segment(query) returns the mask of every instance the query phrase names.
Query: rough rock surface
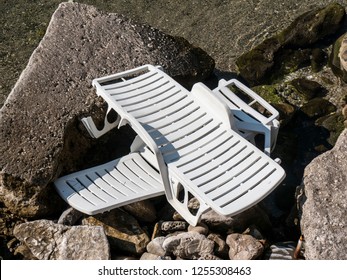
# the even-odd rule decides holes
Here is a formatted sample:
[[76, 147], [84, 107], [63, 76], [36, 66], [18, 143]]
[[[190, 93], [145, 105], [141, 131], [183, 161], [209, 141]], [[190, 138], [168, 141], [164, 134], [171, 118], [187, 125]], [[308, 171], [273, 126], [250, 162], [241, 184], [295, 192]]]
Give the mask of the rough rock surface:
[[339, 77], [345, 82], [347, 82], [347, 33], [345, 33], [337, 39], [333, 46], [332, 51], [330, 57], [330, 65], [334, 73]]
[[[214, 68], [214, 60], [199, 48], [191, 46], [185, 39], [167, 35], [147, 25], [141, 25], [116, 14], [105, 14], [90, 6], [74, 3], [62, 3], [53, 15], [45, 36], [31, 57], [29, 62], [0, 112], [0, 201], [13, 212], [30, 218], [43, 216], [57, 209], [56, 201], [59, 201], [48, 185], [62, 172], [72, 171], [84, 165], [90, 147], [93, 143], [80, 124], [80, 118], [87, 115], [102, 116], [101, 104], [97, 99], [91, 84], [92, 79], [98, 77], [128, 69], [148, 63], [163, 66], [166, 71], [175, 78], [188, 83], [206, 78]], [[122, 140], [127, 137], [117, 137]]]
[[347, 259], [347, 184], [347, 129], [345, 129], [338, 139], [335, 146], [332, 150], [327, 152], [316, 158], [306, 167], [304, 177], [303, 185], [304, 195], [301, 196], [300, 203], [302, 206], [301, 226], [305, 241], [305, 259]]
[[328, 36], [333, 34], [342, 26], [345, 13], [344, 7], [336, 3], [332, 3], [326, 7], [310, 11], [301, 15], [287, 28], [278, 34], [272, 37], [267, 39], [250, 51], [240, 56], [236, 62], [241, 76], [253, 85], [263, 84], [269, 81], [277, 78], [278, 74], [287, 74], [310, 62], [311, 51], [307, 48]]
[[186, 233], [181, 233], [175, 236], [167, 237], [163, 244], [163, 249], [169, 254], [171, 253], [177, 257], [185, 259], [198, 259], [207, 255], [213, 255], [214, 243], [212, 240], [207, 239], [204, 235], [194, 232], [184, 232]]
[[206, 225], [212, 230], [219, 233], [224, 234], [227, 232], [242, 232], [251, 224], [257, 225], [260, 228], [265, 232], [271, 228], [271, 223], [267, 214], [259, 205], [256, 205], [251, 208], [237, 215], [230, 217], [226, 217], [217, 213], [212, 210], [207, 212], [202, 215], [201, 220]]
[[94, 226], [100, 226], [104, 228], [111, 247], [114, 251], [122, 252], [134, 255], [138, 255], [142, 254], [145, 250], [147, 245], [150, 241], [148, 236], [140, 226], [136, 220], [129, 214], [123, 211], [118, 208], [111, 211], [86, 218], [81, 222], [85, 225]]
[[250, 260], [258, 258], [263, 252], [264, 248], [262, 244], [255, 238], [250, 235], [234, 233], [227, 236], [226, 241], [227, 245], [230, 247], [229, 252], [229, 258], [232, 260]]
[[48, 220], [38, 220], [21, 224], [15, 227], [14, 234], [17, 238], [29, 248], [31, 252], [37, 259], [44, 260], [105, 260], [110, 259], [110, 250], [106, 235], [102, 227], [77, 226], [71, 227], [58, 224]]

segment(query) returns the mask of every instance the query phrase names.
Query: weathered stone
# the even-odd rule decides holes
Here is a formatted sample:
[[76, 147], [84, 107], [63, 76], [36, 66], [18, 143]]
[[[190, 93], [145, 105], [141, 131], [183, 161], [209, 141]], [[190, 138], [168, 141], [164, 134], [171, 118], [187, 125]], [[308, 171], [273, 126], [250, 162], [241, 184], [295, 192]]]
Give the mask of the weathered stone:
[[326, 65], [328, 61], [328, 54], [323, 50], [319, 48], [316, 48], [312, 50], [311, 63], [311, 68], [314, 73], [321, 71], [325, 64]]
[[63, 212], [59, 218], [57, 223], [69, 226], [71, 226], [75, 225], [78, 220], [82, 218], [84, 214], [75, 209], [71, 207], [68, 208], [68, 209]]
[[307, 117], [315, 119], [327, 115], [336, 111], [336, 106], [327, 100], [322, 98], [314, 98], [301, 107], [300, 109]]
[[304, 177], [302, 187], [304, 191], [299, 200], [298, 204], [301, 215], [300, 221], [302, 233], [305, 238], [305, 259], [347, 259], [347, 233], [346, 235], [347, 222], [346, 218], [347, 214], [347, 172], [347, 129], [345, 129], [339, 137], [333, 149], [314, 159], [305, 169]]
[[299, 95], [301, 95], [303, 100], [308, 101], [314, 98], [315, 97], [322, 97], [326, 95], [327, 91], [323, 86], [316, 82], [303, 78], [299, 78], [292, 80], [290, 83], [296, 90]]
[[220, 260], [222, 259], [212, 254], [206, 253], [208, 254], [202, 254], [204, 255], [200, 256], [198, 260]]
[[165, 251], [163, 248], [163, 244], [165, 240], [165, 237], [157, 237], [149, 242], [146, 247], [148, 253], [150, 253], [159, 256], [165, 256], [166, 252]]
[[229, 258], [232, 260], [250, 260], [258, 258], [263, 252], [264, 248], [262, 244], [256, 239], [253, 237], [249, 235], [235, 233], [227, 236], [226, 242], [230, 248], [229, 253]]
[[212, 233], [207, 236], [207, 238], [210, 240], [214, 241], [215, 244], [214, 249], [214, 255], [215, 255], [223, 259], [228, 259], [228, 256], [229, 248], [224, 239], [218, 234]]
[[195, 232], [188, 232], [186, 233], [182, 233], [175, 236], [167, 237], [163, 244], [164, 249], [168, 254], [172, 253], [174, 255], [183, 259], [198, 259], [204, 255], [208, 254], [212, 256], [214, 247], [214, 242], [206, 238], [205, 236]]
[[189, 224], [185, 221], [165, 221], [160, 224], [160, 230], [163, 232], [167, 232], [165, 233], [176, 231], [183, 231], [187, 230]]
[[142, 200], [144, 201], [139, 201], [134, 203], [123, 206], [123, 209], [130, 213], [133, 216], [138, 220], [140, 221], [147, 222], [151, 222], [155, 221], [156, 217], [156, 212], [155, 208], [152, 203], [148, 200]]
[[36, 258], [33, 253], [30, 250], [25, 244], [20, 244], [20, 245], [16, 247], [13, 255], [17, 257], [18, 258], [25, 260], [37, 260], [37, 256]]
[[243, 233], [243, 234], [247, 234], [250, 235], [259, 240], [263, 240], [264, 238], [264, 237], [260, 231], [256, 226], [252, 225], [250, 225]]
[[279, 115], [279, 120], [282, 128], [290, 122], [295, 114], [296, 110], [296, 109], [293, 105], [286, 103], [281, 103], [277, 104], [272, 104], [276, 110], [278, 110], [280, 117]]
[[77, 226], [71, 227], [53, 223], [52, 221], [46, 220], [38, 220], [36, 221], [24, 223], [15, 227], [14, 232], [15, 237], [27, 246], [36, 258], [42, 260], [106, 260], [110, 258], [109, 242], [102, 227]]
[[104, 228], [111, 247], [111, 249], [122, 252], [139, 255], [145, 251], [146, 247], [150, 240], [148, 236], [140, 226], [135, 218], [126, 212], [116, 208], [111, 211], [106, 213], [100, 214], [83, 219], [82, 223], [87, 225], [100, 226]]
[[344, 118], [342, 114], [340, 113], [334, 113], [327, 116], [324, 116], [320, 118], [315, 121], [316, 124], [323, 127], [329, 131], [329, 138], [327, 139], [328, 143], [332, 146], [334, 146], [337, 140], [339, 135], [341, 134], [345, 127], [344, 124]]
[[341, 37], [337, 39], [333, 45], [332, 51], [329, 58], [329, 64], [331, 68], [335, 75], [339, 77], [345, 82], [347, 82], [347, 33], [346, 33], [341, 36]]
[[189, 225], [188, 228], [188, 232], [196, 232], [202, 234], [206, 236], [208, 234], [209, 230], [207, 225], [203, 223], [200, 223], [195, 226], [193, 226]]
[[[334, 33], [342, 26], [345, 15], [345, 8], [335, 2], [325, 7], [318, 9], [309, 11], [303, 14], [294, 20], [291, 25], [278, 34], [272, 37], [267, 39], [250, 51], [240, 56], [236, 61], [239, 71], [241, 76], [248, 81], [251, 85], [255, 85], [268, 83], [270, 79], [275, 79], [279, 76], [294, 71], [310, 62], [310, 57], [311, 51], [304, 49]], [[303, 60], [306, 63], [302, 64]]]
[[44, 37], [32, 55], [26, 67], [0, 111], [0, 201], [13, 212], [26, 217], [34, 218], [55, 212], [63, 206], [57, 203], [62, 201], [48, 185], [62, 173], [70, 172], [94, 164], [98, 164], [128, 150], [132, 135], [125, 133], [126, 129], [113, 132], [98, 141], [90, 139], [79, 119], [87, 115], [92, 115], [98, 121], [102, 120], [105, 107], [96, 96], [91, 84], [92, 79], [146, 64], [162, 65], [166, 72], [188, 86], [194, 81], [198, 81], [208, 76], [214, 68], [214, 60], [199, 48], [191, 45], [184, 39], [167, 35], [158, 30], [147, 25], [142, 25], [117, 14], [105, 14], [91, 6], [75, 3], [61, 3], [53, 15]]
[[257, 204], [251, 208], [239, 214], [232, 217], [227, 217], [219, 214], [212, 210], [207, 212], [202, 215], [201, 221], [207, 225], [209, 229], [219, 233], [225, 234], [225, 232], [242, 232], [251, 224], [257, 225], [264, 233], [271, 229], [271, 223], [265, 211], [260, 208]]
[[140, 260], [170, 260], [172, 259], [168, 256], [163, 257], [158, 255], [146, 252], [141, 255]]

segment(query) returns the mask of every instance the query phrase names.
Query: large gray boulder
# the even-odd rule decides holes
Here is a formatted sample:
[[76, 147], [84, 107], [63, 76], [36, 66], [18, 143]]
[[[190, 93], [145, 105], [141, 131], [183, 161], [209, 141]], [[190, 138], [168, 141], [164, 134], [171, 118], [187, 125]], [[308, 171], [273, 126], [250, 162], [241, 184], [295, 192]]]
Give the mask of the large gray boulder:
[[24, 223], [19, 225], [14, 228], [14, 233], [15, 237], [28, 247], [31, 252], [37, 259], [44, 260], [106, 260], [110, 259], [110, 247], [105, 233], [103, 228], [98, 226], [74, 226], [72, 227], [54, 223], [54, 222], [47, 220], [36, 220], [36, 221]]
[[306, 167], [302, 186], [303, 190], [299, 203], [302, 212], [301, 217], [301, 227], [305, 240], [305, 259], [347, 259], [347, 161], [347, 129], [345, 129], [338, 139], [333, 149], [316, 158]]
[[[214, 68], [214, 60], [202, 50], [189, 44], [185, 39], [169, 36], [147, 25], [140, 25], [118, 14], [105, 14], [88, 5], [73, 3], [61, 3], [53, 15], [44, 37], [32, 55], [26, 67], [0, 111], [0, 200], [11, 212], [27, 217], [42, 217], [53, 212], [57, 209], [58, 198], [50, 187], [52, 182], [61, 174], [73, 171], [89, 164], [91, 150], [96, 154], [92, 147], [101, 142], [92, 142], [80, 122], [81, 117], [92, 115], [98, 120], [102, 120], [103, 103], [98, 100], [91, 86], [92, 79], [146, 64], [162, 65], [169, 74], [187, 85], [207, 77]], [[95, 164], [118, 152], [128, 152], [119, 145], [128, 144], [127, 139], [132, 139], [130, 134], [115, 132], [117, 137], [105, 136], [102, 147], [112, 147], [112, 150], [105, 150], [106, 157], [96, 157]]]

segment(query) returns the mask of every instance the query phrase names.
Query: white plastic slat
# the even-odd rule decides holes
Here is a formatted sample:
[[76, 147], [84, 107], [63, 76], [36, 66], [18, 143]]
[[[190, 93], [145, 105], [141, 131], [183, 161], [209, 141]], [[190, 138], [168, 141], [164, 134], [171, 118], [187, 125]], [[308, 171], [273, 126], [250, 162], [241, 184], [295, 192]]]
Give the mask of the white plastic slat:
[[139, 92], [144, 91], [145, 91], [144, 88], [148, 87], [153, 88], [162, 85], [164, 82], [163, 77], [157, 74], [158, 75], [153, 75], [146, 79], [143, 79], [137, 82], [132, 82], [127, 84], [123, 86], [119, 83], [120, 86], [112, 88], [107, 89], [106, 90], [104, 85], [103, 88], [108, 95], [116, 96], [118, 97], [115, 98], [120, 99], [130, 92], [135, 91]]
[[194, 145], [190, 145], [186, 147], [182, 148], [176, 153], [172, 153], [163, 154], [165, 161], [165, 162], [169, 163], [176, 161], [175, 165], [181, 165], [181, 162], [183, 162], [191, 159], [190, 155], [195, 152], [201, 154], [199, 150], [205, 147], [205, 146], [210, 144], [214, 145], [216, 140], [217, 139], [221, 137], [225, 134], [225, 130], [219, 129], [218, 129], [213, 132], [200, 139], [195, 142], [194, 141]]
[[220, 125], [219, 121], [213, 120], [206, 125], [194, 131], [192, 131], [188, 134], [182, 134], [183, 137], [182, 137], [176, 141], [172, 142], [171, 142], [165, 146], [159, 148], [163, 154], [170, 152], [173, 148], [179, 152], [180, 154], [180, 149], [193, 146], [196, 148], [198, 147], [194, 145], [198, 145], [199, 140], [203, 140], [207, 138], [218, 134], [222, 131], [224, 130], [220, 128], [221, 123]]
[[151, 115], [156, 113], [160, 111], [163, 111], [168, 108], [182, 101], [183, 101], [183, 104], [187, 104], [186, 99], [187, 95], [185, 94], [176, 94], [172, 96], [164, 96], [162, 97], [162, 101], [151, 105], [152, 106], [148, 107], [134, 109], [130, 112], [131, 111], [127, 111], [132, 114], [135, 118], [139, 118]]
[[[145, 183], [154, 188], [160, 188], [162, 187], [161, 182], [156, 179], [146, 172], [145, 171], [144, 169], [140, 167], [141, 165], [145, 162], [139, 163], [134, 161], [128, 161], [124, 163], [129, 169], [141, 178]], [[143, 184], [142, 181], [141, 184]]]
[[[215, 167], [214, 172], [209, 172], [201, 176], [197, 177], [197, 174], [192, 174], [189, 176], [194, 176], [193, 182], [199, 186], [198, 187], [206, 191], [210, 188], [208, 187], [214, 188], [217, 184], [216, 179], [221, 180], [224, 175], [229, 176], [229, 179], [235, 176], [239, 173], [243, 172], [243, 169], [248, 167], [255, 163], [259, 156], [254, 153], [251, 149], [247, 149], [246, 146], [238, 145], [241, 146], [236, 148], [238, 149], [234, 149], [235, 152], [232, 157], [229, 156], [229, 160], [219, 165], [214, 165]], [[213, 165], [211, 167], [207, 165], [207, 166], [202, 169], [208, 171], [212, 169]], [[221, 159], [221, 161], [225, 159], [223, 156]]]
[[[76, 209], [77, 209], [78, 206], [78, 210], [84, 209], [88, 209], [89, 212], [92, 208], [94, 208], [97, 203], [98, 202], [93, 202], [88, 200], [84, 197], [67, 183], [68, 181], [63, 178], [59, 178], [55, 183], [57, 191], [61, 197], [72, 202]], [[80, 190], [84, 189], [84, 187], [80, 185]]]
[[171, 121], [174, 121], [173, 116], [177, 116], [178, 115], [174, 113], [176, 113], [187, 107], [191, 104], [193, 104], [193, 101], [189, 98], [185, 98], [172, 105], [158, 111], [156, 113], [148, 114], [144, 116], [138, 117], [137, 120], [141, 123], [145, 123], [150, 124], [166, 117], [171, 117]]
[[117, 169], [130, 181], [134, 183], [135, 186], [136, 184], [136, 192], [138, 193], [142, 192], [147, 191], [153, 187], [145, 183], [145, 181], [136, 174], [133, 170], [129, 169], [127, 165], [123, 164], [118, 166], [117, 165]]
[[162, 137], [158, 137], [155, 141], [158, 146], [161, 146], [168, 143], [174, 143], [183, 137], [189, 137], [189, 135], [199, 130], [200, 130], [210, 124], [213, 120], [207, 116], [198, 119], [193, 122], [185, 124], [182, 123], [183, 127], [179, 126], [176, 126], [176, 131], [169, 133], [168, 134], [168, 129], [166, 128], [160, 130], [160, 134], [162, 134]]
[[130, 197], [137, 193], [137, 186], [135, 185], [121, 174], [117, 169], [111, 167], [104, 170], [100, 171], [99, 170], [99, 175], [102, 176], [103, 180], [109, 184], [116, 187], [119, 192], [126, 196]]
[[120, 106], [121, 105], [130, 113], [134, 111], [144, 109], [152, 106], [163, 101], [168, 98], [177, 96], [180, 92], [180, 91], [170, 84], [168, 83], [155, 93], [148, 92], [147, 94], [137, 96], [130, 99], [119, 101]]
[[[157, 170], [150, 165], [137, 153], [132, 154], [99, 166], [91, 168], [68, 175], [58, 179], [54, 183], [58, 192], [65, 201], [78, 210], [84, 213], [92, 215], [113, 209], [113, 208], [122, 206], [129, 203], [164, 194], [164, 186], [160, 183], [161, 178]], [[134, 171], [144, 179], [140, 180], [143, 187], [140, 187], [127, 178], [130, 176], [134, 176]], [[119, 167], [125, 175], [120, 172]], [[133, 171], [129, 170], [130, 167]]]
[[222, 176], [216, 180], [214, 180], [215, 182], [215, 186], [211, 189], [209, 190], [207, 195], [210, 199], [215, 200], [221, 196], [224, 195], [229, 192], [238, 187], [242, 183], [248, 179], [254, 176], [260, 176], [256, 174], [261, 171], [264, 167], [266, 167], [268, 163], [266, 161], [262, 160], [258, 160], [258, 161], [251, 165], [241, 173], [236, 175], [235, 177], [230, 175], [229, 180], [225, 181], [220, 179]]
[[[94, 182], [88, 178], [90, 176], [80, 176], [78, 179], [93, 195], [97, 197], [104, 202], [107, 202], [113, 199], [112, 196], [111, 196], [108, 194]], [[105, 182], [104, 184], [106, 184]]]
[[230, 98], [230, 96], [228, 96], [228, 93], [224, 93], [223, 90], [218, 90], [218, 95], [228, 106], [231, 110], [232, 114], [234, 114], [234, 116], [236, 116], [239, 121], [244, 122], [257, 123], [255, 124], [261, 123], [260, 120], [259, 120], [254, 117], [253, 117], [247, 113]]
[[[242, 182], [239, 186], [231, 191], [220, 189], [220, 193], [218, 198], [214, 200], [214, 202], [222, 207], [232, 202], [249, 191], [251, 191], [254, 187], [258, 187], [257, 185], [265, 179], [271, 174], [273, 173], [275, 169], [271, 166], [267, 165], [261, 169], [257, 175], [258, 176], [249, 176], [246, 181]], [[253, 199], [259, 199], [254, 197], [253, 197]]]
[[212, 118], [208, 117], [207, 117], [205, 113], [200, 110], [195, 110], [192, 114], [188, 116], [184, 116], [183, 118], [170, 123], [157, 129], [152, 129], [149, 133], [151, 137], [155, 140], [161, 138], [161, 137], [165, 137], [169, 134], [173, 133], [181, 129], [197, 122], [198, 121], [202, 122], [206, 122]]
[[157, 93], [161, 92], [163, 88], [169, 84], [168, 82], [162, 79], [158, 79], [155, 83], [149, 84], [141, 88], [140, 86], [140, 88], [135, 85], [133, 85], [131, 90], [130, 85], [127, 89], [127, 91], [119, 92], [111, 91], [113, 92], [108, 93], [112, 98], [118, 102], [121, 101], [125, 101], [129, 103], [129, 104], [136, 100], [132, 98], [142, 97], [145, 98], [147, 93]]
[[[180, 124], [182, 122], [189, 122], [190, 118], [195, 118], [197, 114], [198, 115], [201, 116], [205, 113], [198, 109], [200, 109], [197, 104], [192, 103], [187, 106], [182, 108], [181, 109], [174, 112], [169, 116], [166, 116], [157, 120], [151, 122], [150, 124], [142, 123], [143, 126], [149, 134], [150, 133], [157, 131], [160, 135], [159, 131], [163, 128], [169, 126], [176, 126], [176, 123]], [[159, 136], [155, 135], [154, 138], [158, 137]]]
[[106, 182], [101, 175], [101, 174], [105, 174], [105, 170], [99, 170], [97, 171], [88, 173], [86, 176], [91, 180], [103, 191], [107, 193], [115, 199], [120, 199], [125, 196], [124, 194], [117, 190], [118, 189], [114, 187]]
[[[192, 180], [196, 180], [199, 176], [199, 180], [206, 181], [205, 176], [209, 177], [208, 173], [213, 172], [216, 176], [218, 171], [222, 173], [227, 170], [234, 166], [239, 162], [244, 159], [250, 156], [251, 153], [253, 152], [252, 149], [247, 149], [247, 147], [242, 145], [236, 145], [238, 146], [230, 147], [226, 150], [218, 151], [218, 148], [214, 151], [202, 158], [201, 157], [201, 162], [199, 166], [189, 172], [184, 173]], [[230, 154], [234, 155], [231, 158]], [[195, 182], [199, 185], [201, 183]]]
[[88, 179], [87, 178], [83, 178], [83, 176], [79, 176], [79, 177], [73, 180], [69, 179], [66, 183], [71, 187], [83, 197], [90, 202], [95, 205], [100, 204], [104, 202], [104, 200], [93, 194], [92, 190], [95, 188], [95, 185], [93, 184], [88, 180], [87, 184], [84, 179]]
[[[128, 86], [126, 85], [137, 83], [141, 81], [150, 79], [153, 75], [154, 76], [159, 74], [156, 72], [150, 71], [146, 71], [148, 72], [144, 72], [139, 75], [135, 77], [132, 77], [130, 74], [129, 77], [124, 77], [123, 80], [117, 79], [112, 80], [107, 82], [106, 84], [102, 85], [105, 90], [115, 89], [118, 88]], [[101, 84], [103, 84], [102, 81]]]
[[180, 160], [178, 167], [182, 173], [187, 174], [192, 171], [202, 166], [211, 161], [214, 157], [219, 155], [225, 152], [239, 142], [233, 137], [226, 137], [225, 138], [226, 134], [224, 134], [220, 137], [219, 137], [205, 146], [194, 152], [189, 155], [190, 158], [186, 157]]
[[260, 201], [264, 198], [275, 189], [285, 176], [283, 169], [279, 169], [277, 168], [269, 177], [262, 181], [255, 187], [232, 202], [228, 201], [227, 203], [220, 206], [222, 208], [218, 209], [219, 213], [228, 215], [233, 214], [237, 214], [254, 205]]

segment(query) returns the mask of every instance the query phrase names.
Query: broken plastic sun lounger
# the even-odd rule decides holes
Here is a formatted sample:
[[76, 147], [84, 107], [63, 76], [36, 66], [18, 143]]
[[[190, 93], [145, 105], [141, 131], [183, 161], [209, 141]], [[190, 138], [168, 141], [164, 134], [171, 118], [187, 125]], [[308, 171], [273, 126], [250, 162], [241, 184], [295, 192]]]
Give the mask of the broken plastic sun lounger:
[[[182, 217], [192, 225], [196, 225], [204, 212], [211, 209], [225, 216], [235, 215], [249, 208], [259, 202], [275, 189], [285, 177], [285, 173], [279, 164], [240, 135], [235, 124], [235, 119], [228, 105], [214, 93], [201, 83], [195, 84], [190, 92], [184, 88], [160, 69], [151, 65], [146, 65], [141, 67], [106, 77], [96, 79], [92, 82], [98, 94], [106, 101], [110, 110], [115, 110], [119, 116], [115, 124], [107, 124], [105, 130], [97, 131], [89, 119], [89, 130], [92, 135], [98, 136], [106, 132], [117, 124], [118, 126], [129, 124], [137, 134], [133, 152], [129, 155], [110, 163], [63, 177], [55, 183], [59, 193], [71, 205], [83, 212], [81, 199], [73, 196], [81, 196], [84, 200], [87, 195], [104, 192], [108, 195], [111, 187], [113, 193], [128, 187], [126, 182], [137, 182], [137, 186], [146, 190], [156, 186], [156, 191], [140, 193], [118, 200], [118, 197], [102, 206], [87, 198], [96, 207], [90, 214], [109, 210], [136, 201], [165, 193], [169, 202]], [[194, 196], [199, 202], [200, 206], [196, 214], [188, 209], [188, 200]], [[156, 180], [147, 181], [128, 161], [135, 163], [137, 169], [145, 170], [149, 177]], [[113, 178], [113, 169], [120, 170], [122, 179]], [[108, 197], [102, 193], [104, 197], [100, 197], [100, 201], [106, 201]], [[150, 155], [150, 160], [146, 160], [146, 155]], [[99, 181], [104, 186], [98, 185]]]

